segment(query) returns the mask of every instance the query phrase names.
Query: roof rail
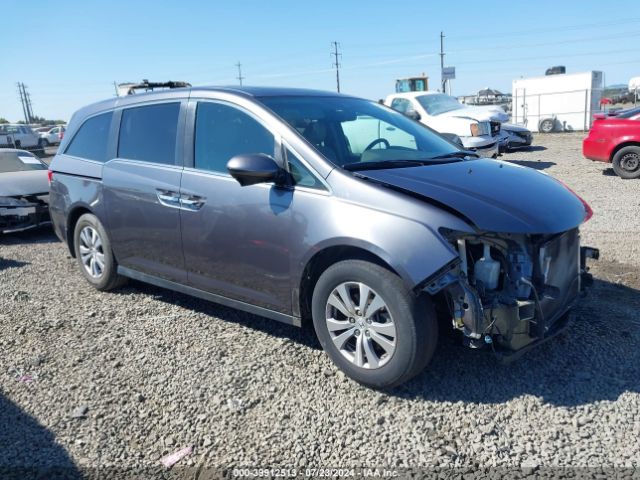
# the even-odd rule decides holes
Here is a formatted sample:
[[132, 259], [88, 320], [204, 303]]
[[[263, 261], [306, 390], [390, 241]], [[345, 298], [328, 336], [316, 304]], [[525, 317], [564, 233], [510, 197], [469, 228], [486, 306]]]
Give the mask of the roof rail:
[[170, 89], [179, 88], [191, 87], [190, 83], [182, 81], [151, 82], [148, 79], [143, 79], [142, 83], [124, 83], [118, 84], [117, 88], [118, 96], [123, 96], [135, 94], [137, 90], [152, 91], [158, 88], [166, 88]]

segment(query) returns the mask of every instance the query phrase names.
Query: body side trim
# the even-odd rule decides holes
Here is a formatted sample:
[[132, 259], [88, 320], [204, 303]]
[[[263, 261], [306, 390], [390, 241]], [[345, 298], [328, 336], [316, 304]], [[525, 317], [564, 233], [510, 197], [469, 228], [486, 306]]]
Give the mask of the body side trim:
[[211, 293], [185, 285], [160, 278], [125, 267], [118, 266], [118, 274], [163, 288], [165, 288], [233, 308], [291, 325], [301, 327], [301, 320], [299, 317], [285, 314], [219, 295]]

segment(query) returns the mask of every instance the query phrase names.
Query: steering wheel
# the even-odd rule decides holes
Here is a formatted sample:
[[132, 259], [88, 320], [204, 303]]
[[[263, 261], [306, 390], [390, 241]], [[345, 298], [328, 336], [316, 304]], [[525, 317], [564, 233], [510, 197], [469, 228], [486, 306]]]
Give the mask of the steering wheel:
[[368, 145], [363, 151], [367, 151], [371, 149], [375, 146], [381, 143], [385, 144], [386, 148], [390, 148], [390, 144], [389, 141], [384, 138], [377, 138]]

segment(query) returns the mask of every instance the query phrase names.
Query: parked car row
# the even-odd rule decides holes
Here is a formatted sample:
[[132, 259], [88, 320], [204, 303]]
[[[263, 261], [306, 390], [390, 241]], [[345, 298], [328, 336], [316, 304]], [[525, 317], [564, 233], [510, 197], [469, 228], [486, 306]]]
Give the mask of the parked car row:
[[[371, 101], [334, 93], [292, 89], [235, 87], [182, 89], [110, 99], [77, 111], [50, 167], [50, 212], [56, 234], [67, 245], [86, 280], [98, 290], [109, 290], [132, 278], [296, 325], [309, 318], [326, 353], [350, 377], [369, 386], [386, 387], [400, 384], [422, 371], [434, 353], [438, 337], [437, 310], [443, 313], [468, 347], [489, 349], [514, 358], [564, 329], [584, 283], [586, 257], [597, 257], [597, 251], [580, 246], [579, 227], [593, 215], [588, 205], [564, 184], [540, 172], [489, 159], [462, 149], [402, 114]], [[489, 141], [467, 145], [496, 152], [499, 132], [493, 121], [446, 114], [447, 98], [429, 98], [418, 113], [426, 119], [451, 119], [451, 125], [467, 125], [461, 141]]]
[[533, 136], [526, 127], [507, 123], [509, 116], [501, 107], [496, 105], [478, 106], [471, 106], [460, 103], [456, 98], [442, 93], [429, 91], [416, 91], [390, 94], [384, 101], [386, 105], [425, 125], [446, 136], [454, 135], [459, 138], [464, 148], [488, 157], [495, 157], [502, 152], [532, 145]]

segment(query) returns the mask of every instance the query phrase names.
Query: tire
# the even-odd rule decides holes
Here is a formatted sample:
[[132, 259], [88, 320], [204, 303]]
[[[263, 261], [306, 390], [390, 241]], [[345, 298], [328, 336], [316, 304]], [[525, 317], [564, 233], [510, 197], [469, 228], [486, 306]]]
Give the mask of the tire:
[[[79, 217], [74, 230], [74, 250], [81, 271], [86, 280], [97, 290], [106, 291], [119, 287], [126, 282], [125, 278], [117, 274], [117, 263], [113, 254], [108, 236], [102, 224], [94, 214], [86, 213]], [[87, 254], [89, 258], [87, 263]]]
[[635, 179], [640, 178], [640, 146], [629, 146], [621, 149], [613, 156], [612, 165], [615, 172], [618, 176], [624, 179]]
[[[438, 334], [437, 318], [432, 304], [428, 298], [415, 296], [397, 275], [384, 268], [369, 262], [358, 260], [348, 260], [334, 264], [321, 275], [313, 291], [312, 304], [312, 315], [315, 330], [320, 343], [333, 362], [349, 377], [362, 384], [376, 388], [389, 388], [402, 384], [422, 371], [432, 357], [436, 347]], [[369, 289], [364, 312], [360, 312], [354, 303], [359, 300], [359, 293], [367, 291], [361, 285]], [[345, 308], [344, 295], [348, 296], [352, 305]]]
[[41, 148], [45, 148], [50, 146], [50, 144], [48, 140], [43, 138], [39, 140], [39, 147]]
[[553, 119], [544, 119], [540, 124], [540, 125], [539, 129], [541, 133], [549, 133], [553, 132], [555, 126], [554, 123], [555, 123]]

